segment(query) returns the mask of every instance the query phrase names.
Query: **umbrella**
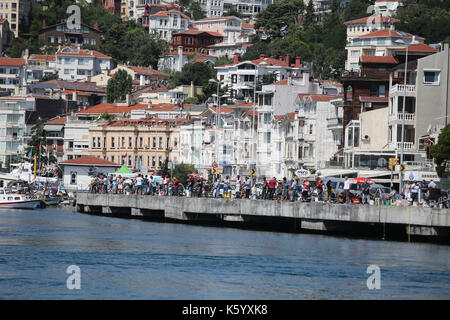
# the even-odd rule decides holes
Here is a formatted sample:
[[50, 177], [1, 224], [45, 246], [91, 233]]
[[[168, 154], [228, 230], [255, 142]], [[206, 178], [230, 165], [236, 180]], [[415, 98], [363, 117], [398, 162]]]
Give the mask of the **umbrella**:
[[363, 184], [365, 182], [372, 184], [375, 182], [372, 179], [363, 177], [359, 177], [354, 179], [353, 178], [353, 182], [357, 183], [358, 184]]

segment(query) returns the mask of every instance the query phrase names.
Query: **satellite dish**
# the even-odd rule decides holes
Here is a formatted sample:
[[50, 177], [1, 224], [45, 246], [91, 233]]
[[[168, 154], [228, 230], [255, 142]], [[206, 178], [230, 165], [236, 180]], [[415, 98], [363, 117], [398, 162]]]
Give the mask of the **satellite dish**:
[[386, 159], [381, 157], [380, 157], [377, 162], [378, 167], [386, 167], [387, 163]]

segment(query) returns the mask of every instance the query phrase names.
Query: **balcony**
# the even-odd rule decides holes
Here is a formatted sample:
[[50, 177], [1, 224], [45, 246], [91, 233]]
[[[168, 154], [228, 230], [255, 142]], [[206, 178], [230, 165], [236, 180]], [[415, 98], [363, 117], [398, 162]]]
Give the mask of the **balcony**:
[[404, 118], [405, 123], [410, 124], [414, 124], [415, 118], [415, 114], [413, 113], [395, 113], [397, 114], [393, 114], [389, 115], [389, 121], [403, 121]]
[[344, 81], [361, 81], [359, 80], [368, 81], [382, 81], [384, 82], [389, 80], [390, 71], [388, 70], [384, 71], [366, 70], [352, 71], [344, 70], [341, 74], [341, 80]]
[[[415, 149], [415, 147], [414, 142], [403, 142], [403, 150], [411, 150]], [[394, 143], [390, 145], [392, 146], [398, 150], [401, 150], [402, 146], [402, 142], [394, 142]]]
[[327, 118], [327, 129], [332, 130], [338, 130], [342, 131], [343, 129], [343, 119], [341, 118], [333, 117], [331, 118]]
[[412, 97], [415, 97], [416, 93], [416, 86], [414, 85], [410, 85], [394, 84], [390, 89], [390, 96], [394, 96], [395, 95], [400, 96], [404, 96], [404, 95]]

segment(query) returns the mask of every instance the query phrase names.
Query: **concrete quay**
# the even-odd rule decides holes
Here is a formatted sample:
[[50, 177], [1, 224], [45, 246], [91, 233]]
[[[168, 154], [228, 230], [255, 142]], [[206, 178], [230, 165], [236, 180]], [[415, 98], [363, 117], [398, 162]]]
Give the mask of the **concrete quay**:
[[356, 234], [366, 236], [389, 237], [406, 239], [408, 235], [415, 235], [450, 239], [450, 209], [441, 209], [417, 207], [375, 206], [364, 205], [317, 203], [305, 203], [284, 201], [280, 202], [276, 201], [204, 198], [166, 197], [139, 195], [94, 194], [79, 192], [76, 196], [77, 211], [94, 214], [127, 218], [134, 217], [167, 221], [172, 220], [183, 222], [202, 223], [207, 223], [237, 227], [249, 225], [262, 226], [275, 229], [280, 226], [288, 231], [299, 232], [303, 230], [313, 230], [324, 233], [339, 233], [349, 235]]

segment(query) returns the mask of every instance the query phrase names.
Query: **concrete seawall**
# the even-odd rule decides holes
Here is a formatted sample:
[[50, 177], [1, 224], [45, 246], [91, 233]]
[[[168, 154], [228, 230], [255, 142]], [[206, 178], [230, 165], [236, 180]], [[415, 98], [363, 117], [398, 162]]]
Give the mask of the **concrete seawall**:
[[141, 217], [161, 219], [171, 219], [188, 222], [192, 221], [203, 222], [224, 223], [238, 226], [246, 223], [271, 225], [279, 222], [292, 227], [292, 231], [310, 230], [351, 233], [355, 232], [362, 233], [366, 232], [379, 234], [381, 229], [388, 236], [416, 235], [446, 237], [450, 236], [450, 210], [418, 207], [404, 207], [386, 206], [350, 205], [319, 203], [280, 202], [274, 201], [203, 198], [163, 197], [126, 195], [77, 193], [77, 211], [103, 215], [110, 215], [126, 217]]

